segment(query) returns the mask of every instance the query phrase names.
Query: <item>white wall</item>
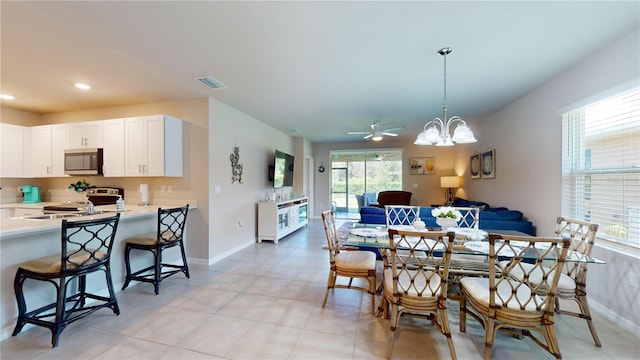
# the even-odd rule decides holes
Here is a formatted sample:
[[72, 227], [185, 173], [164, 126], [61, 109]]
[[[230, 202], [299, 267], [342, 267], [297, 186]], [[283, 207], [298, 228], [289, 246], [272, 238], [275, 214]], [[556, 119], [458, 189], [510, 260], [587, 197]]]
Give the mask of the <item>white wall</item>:
[[[267, 192], [273, 190], [272, 185], [268, 180], [268, 166], [272, 163], [275, 149], [294, 154], [294, 145], [291, 137], [217, 100], [210, 98], [209, 110], [210, 114], [209, 123], [209, 182], [210, 214], [209, 242], [210, 246], [208, 256], [210, 264], [254, 242], [257, 234], [257, 202], [264, 200]], [[237, 182], [231, 183], [230, 155], [235, 145], [241, 150], [239, 163], [245, 166], [241, 184]], [[295, 179], [303, 175], [303, 166], [297, 168], [298, 160], [296, 155]], [[216, 186], [219, 186], [220, 192], [216, 193]], [[291, 188], [286, 188], [283, 192], [291, 191]], [[240, 221], [244, 226], [237, 226]], [[293, 190], [301, 194], [301, 190]]]
[[[496, 179], [469, 180], [468, 168], [464, 171], [470, 198], [521, 210], [536, 226], [538, 235], [552, 235], [556, 218], [561, 212], [561, 120], [559, 110], [587, 98], [640, 77], [640, 34], [636, 31], [596, 53], [546, 84], [482, 121], [476, 132], [478, 152], [492, 147], [496, 149]], [[593, 265], [589, 266], [588, 289], [589, 297], [597, 302], [613, 316], [621, 315], [619, 323], [640, 331], [640, 306], [637, 300], [638, 289], [629, 286], [629, 274], [640, 274], [640, 261], [628, 251], [616, 252], [600, 247], [594, 250], [594, 256], [607, 260], [608, 265]], [[457, 164], [467, 164], [472, 151], [457, 151]]]

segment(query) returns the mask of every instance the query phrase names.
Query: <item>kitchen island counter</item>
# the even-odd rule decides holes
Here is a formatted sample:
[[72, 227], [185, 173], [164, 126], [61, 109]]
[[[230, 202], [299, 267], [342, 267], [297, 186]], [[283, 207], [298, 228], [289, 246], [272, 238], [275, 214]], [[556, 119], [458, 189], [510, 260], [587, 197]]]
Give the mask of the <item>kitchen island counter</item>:
[[[3, 340], [9, 337], [16, 323], [17, 307], [13, 287], [13, 282], [18, 266], [25, 261], [61, 252], [61, 219], [42, 220], [11, 218], [2, 218], [0, 224], [0, 339]], [[147, 206], [127, 205], [121, 215], [111, 256], [111, 271], [116, 291], [121, 288], [125, 278], [124, 247], [127, 238], [156, 231], [156, 215], [159, 207], [165, 208], [178, 207], [188, 203], [191, 209], [197, 208], [197, 201], [171, 199], [165, 202], [158, 202]], [[30, 310], [55, 301], [55, 293], [51, 284], [35, 282], [25, 283], [25, 295]], [[150, 253], [142, 252], [132, 252], [131, 261], [133, 269], [148, 266], [153, 261]], [[103, 280], [87, 277], [87, 291], [106, 294], [106, 288]], [[111, 211], [102, 214], [73, 217], [73, 219], [83, 220], [95, 216], [113, 216], [115, 212], [115, 205], [96, 206], [96, 210]], [[179, 251], [163, 254], [163, 262], [181, 262]], [[18, 203], [14, 204], [3, 204], [2, 208], [15, 207], [24, 208], [26, 204]], [[30, 207], [41, 207], [57, 203], [47, 203], [29, 204]], [[153, 286], [148, 286], [149, 295], [154, 297]], [[189, 233], [185, 232], [185, 241], [189, 242]]]

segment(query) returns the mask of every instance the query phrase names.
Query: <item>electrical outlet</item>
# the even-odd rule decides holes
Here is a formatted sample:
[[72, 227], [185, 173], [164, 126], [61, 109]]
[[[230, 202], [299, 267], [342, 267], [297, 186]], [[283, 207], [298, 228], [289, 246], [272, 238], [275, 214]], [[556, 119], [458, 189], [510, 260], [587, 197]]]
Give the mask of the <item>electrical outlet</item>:
[[237, 229], [239, 229], [244, 226], [243, 221], [238, 221], [237, 225]]
[[166, 186], [162, 185], [161, 186], [161, 192], [165, 192], [166, 190]]
[[172, 187], [173, 186], [169, 185], [167, 187], [167, 192], [172, 192]]
[[631, 272], [630, 272], [628, 276], [629, 278], [629, 285], [634, 288], [638, 288], [639, 286], [639, 276], [637, 273]]

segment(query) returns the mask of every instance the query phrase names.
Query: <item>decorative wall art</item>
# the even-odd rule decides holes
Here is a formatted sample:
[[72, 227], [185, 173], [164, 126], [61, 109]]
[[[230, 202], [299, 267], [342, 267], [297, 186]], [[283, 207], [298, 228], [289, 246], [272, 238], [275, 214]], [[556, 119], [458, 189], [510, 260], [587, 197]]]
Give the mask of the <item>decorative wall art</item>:
[[409, 175], [434, 175], [436, 166], [435, 165], [435, 157], [424, 157], [420, 158], [409, 158]]
[[495, 153], [495, 149], [490, 149], [482, 153], [482, 178], [490, 179], [496, 177], [495, 168], [496, 170]]
[[479, 152], [475, 152], [470, 158], [470, 173], [471, 179], [480, 179], [481, 177], [481, 155]]
[[237, 181], [241, 184], [242, 183], [243, 165], [239, 163], [239, 147], [235, 146], [232, 153], [231, 152], [230, 158], [232, 170], [232, 182], [233, 184], [236, 180]]

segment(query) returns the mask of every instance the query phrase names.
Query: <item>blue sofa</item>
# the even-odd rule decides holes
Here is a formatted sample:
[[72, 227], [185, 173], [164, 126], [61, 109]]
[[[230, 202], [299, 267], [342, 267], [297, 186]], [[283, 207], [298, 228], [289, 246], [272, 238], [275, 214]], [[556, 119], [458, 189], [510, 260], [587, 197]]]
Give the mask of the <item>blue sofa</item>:
[[[485, 230], [516, 230], [531, 235], [535, 235], [532, 222], [523, 219], [523, 213], [516, 210], [510, 210], [504, 207], [498, 207], [492, 208], [487, 203], [471, 201], [459, 198], [455, 198], [452, 206], [459, 207], [481, 207], [479, 218], [479, 228]], [[368, 224], [386, 224], [385, 209], [374, 207], [364, 207], [360, 209], [360, 222]], [[427, 227], [438, 227], [433, 216], [431, 214], [432, 207], [420, 207], [420, 219], [425, 222]]]

